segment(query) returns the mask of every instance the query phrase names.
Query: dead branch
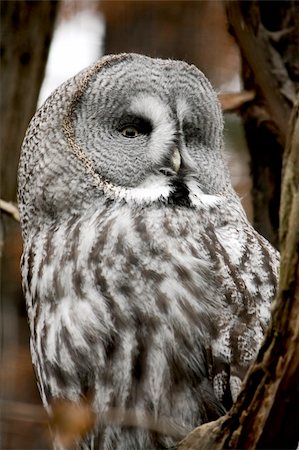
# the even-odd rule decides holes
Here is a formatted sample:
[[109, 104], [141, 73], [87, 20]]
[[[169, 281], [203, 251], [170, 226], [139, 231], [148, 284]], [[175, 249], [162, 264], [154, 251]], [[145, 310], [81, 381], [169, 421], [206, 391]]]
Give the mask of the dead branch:
[[20, 217], [18, 209], [13, 203], [7, 202], [1, 199], [0, 200], [0, 210], [12, 217], [15, 221], [20, 222]]
[[255, 96], [255, 91], [251, 90], [252, 91], [245, 91], [234, 93], [226, 93], [226, 92], [218, 94], [218, 98], [220, 102], [222, 111], [225, 112], [230, 112], [239, 110], [242, 105], [248, 102], [253, 100]]

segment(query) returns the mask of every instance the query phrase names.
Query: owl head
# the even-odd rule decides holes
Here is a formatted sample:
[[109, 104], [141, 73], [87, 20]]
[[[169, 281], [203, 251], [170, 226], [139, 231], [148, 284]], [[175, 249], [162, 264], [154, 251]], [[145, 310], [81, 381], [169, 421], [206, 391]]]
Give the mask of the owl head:
[[223, 137], [223, 120], [217, 97], [208, 80], [197, 68], [181, 61], [156, 59], [136, 54], [107, 55], [59, 87], [36, 113], [29, 126], [22, 148], [19, 169], [19, 201], [24, 233], [36, 226], [37, 218], [43, 218], [43, 222], [63, 219], [65, 215], [78, 214], [96, 203], [108, 199], [147, 204], [172, 201], [179, 190], [181, 204], [189, 204], [191, 197], [209, 196], [214, 197], [221, 192], [230, 191], [230, 183], [227, 169], [222, 157]]

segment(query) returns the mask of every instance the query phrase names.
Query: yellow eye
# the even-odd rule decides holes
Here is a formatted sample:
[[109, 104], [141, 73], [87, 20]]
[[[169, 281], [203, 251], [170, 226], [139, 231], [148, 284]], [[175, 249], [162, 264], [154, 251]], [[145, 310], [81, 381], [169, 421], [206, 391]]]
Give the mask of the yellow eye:
[[139, 134], [139, 133], [138, 129], [133, 126], [125, 126], [121, 131], [122, 135], [128, 138], [134, 138], [138, 136]]

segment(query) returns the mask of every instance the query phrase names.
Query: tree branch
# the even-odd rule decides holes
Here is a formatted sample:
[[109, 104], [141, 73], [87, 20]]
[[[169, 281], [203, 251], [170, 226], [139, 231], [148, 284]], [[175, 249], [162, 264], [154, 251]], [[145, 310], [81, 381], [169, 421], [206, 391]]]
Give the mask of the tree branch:
[[218, 98], [220, 102], [222, 111], [225, 112], [230, 112], [238, 110], [244, 103], [248, 102], [253, 100], [255, 96], [255, 92], [253, 90], [249, 91], [245, 91], [234, 93], [225, 92], [218, 94]]
[[0, 210], [12, 217], [15, 221], [20, 222], [20, 217], [18, 209], [15, 205], [9, 202], [3, 201], [5, 200], [0, 199]]
[[[267, 105], [268, 112], [271, 118], [275, 123], [278, 129], [281, 142], [284, 146], [286, 138], [288, 122], [293, 103], [295, 99], [296, 95], [295, 89], [289, 79], [288, 73], [275, 49], [269, 43], [269, 36], [267, 31], [259, 19], [254, 25], [254, 19], [249, 20], [249, 17], [257, 14], [253, 14], [257, 8], [257, 2], [249, 2], [244, 5], [239, 1], [227, 1], [226, 5], [229, 22], [232, 25], [234, 33], [243, 55], [254, 76], [255, 82], [259, 89]], [[252, 28], [255, 25], [255, 30]]]

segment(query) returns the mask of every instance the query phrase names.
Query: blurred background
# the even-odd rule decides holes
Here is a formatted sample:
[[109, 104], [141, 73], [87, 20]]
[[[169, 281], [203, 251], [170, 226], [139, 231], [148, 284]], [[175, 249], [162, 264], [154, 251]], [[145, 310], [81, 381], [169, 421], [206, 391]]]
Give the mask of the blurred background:
[[181, 59], [194, 64], [204, 72], [218, 92], [225, 118], [225, 157], [229, 165], [233, 185], [240, 196], [250, 221], [273, 245], [278, 246], [278, 214], [282, 157], [287, 135], [288, 121], [299, 85], [299, 10], [297, 1], [218, 1], [214, 0], [200, 1], [179, 0], [175, 1], [51, 0], [35, 1], [1, 1], [1, 192], [0, 250], [1, 256], [1, 438], [0, 447], [4, 449], [51, 449], [47, 420], [40, 403], [29, 352], [29, 337], [24, 299], [22, 295], [19, 265], [22, 247], [19, 225], [14, 207], [16, 199], [16, 174], [21, 143], [30, 119], [35, 111], [58, 85], [105, 54], [131, 51], [156, 57]]

